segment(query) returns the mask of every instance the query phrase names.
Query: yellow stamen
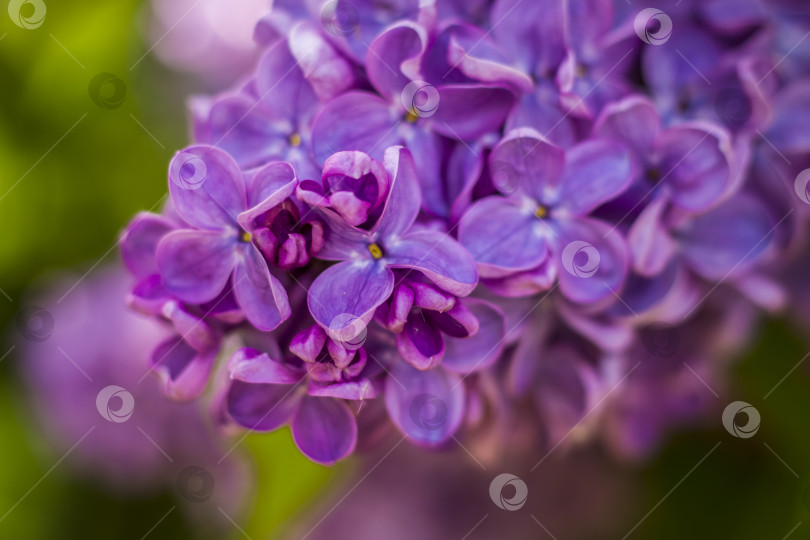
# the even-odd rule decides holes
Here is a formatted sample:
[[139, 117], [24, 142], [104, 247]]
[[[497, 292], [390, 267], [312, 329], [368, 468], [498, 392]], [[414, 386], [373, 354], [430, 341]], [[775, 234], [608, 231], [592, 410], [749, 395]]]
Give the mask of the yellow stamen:
[[416, 122], [419, 118], [419, 115], [414, 112], [414, 110], [409, 110], [406, 115], [405, 117], [405, 121], [412, 124]]
[[241, 236], [241, 240], [246, 243], [251, 241], [252, 237], [250, 233], [246, 232], [243, 232]]
[[543, 219], [547, 217], [548, 215], [548, 210], [546, 207], [542, 206], [538, 206], [534, 214], [538, 219]]
[[290, 146], [295, 147], [296, 147], [300, 146], [301, 142], [302, 142], [301, 137], [298, 133], [294, 133], [289, 136], [289, 142]]
[[373, 243], [368, 246], [368, 249], [374, 259], [377, 260], [381, 259], [383, 255], [381, 248], [375, 243]]

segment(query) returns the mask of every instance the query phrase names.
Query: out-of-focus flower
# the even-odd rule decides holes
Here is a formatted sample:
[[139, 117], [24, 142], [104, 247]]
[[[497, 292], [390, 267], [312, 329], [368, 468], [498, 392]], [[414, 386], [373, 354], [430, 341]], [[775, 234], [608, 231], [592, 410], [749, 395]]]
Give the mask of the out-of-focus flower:
[[520, 281], [516, 288], [528, 289], [529, 293], [546, 290], [558, 279], [562, 293], [572, 300], [584, 303], [600, 301], [622, 287], [627, 266], [627, 248], [622, 238], [609, 224], [587, 217], [592, 210], [622, 193], [631, 181], [633, 168], [627, 149], [613, 142], [596, 140], [584, 143], [565, 152], [549, 143], [537, 132], [524, 128], [511, 132], [490, 154], [490, 172], [503, 197], [484, 198], [470, 207], [459, 224], [459, 239], [475, 258], [483, 278], [507, 279], [518, 274]]
[[173, 333], [167, 325], [130, 311], [122, 301], [131, 281], [121, 269], [111, 268], [102, 271], [70, 288], [70, 293], [60, 300], [61, 295], [78, 278], [65, 279], [50, 285], [53, 291], [37, 299], [41, 317], [46, 314], [49, 325], [46, 339], [21, 339], [24, 377], [31, 389], [32, 404], [46, 436], [56, 452], [81, 472], [117, 493], [129, 494], [168, 489], [177, 492], [178, 501], [205, 518], [206, 523], [217, 522], [220, 513], [211, 510], [219, 505], [235, 516], [243, 510], [250, 491], [249, 468], [239, 451], [222, 460], [227, 450], [224, 440], [216, 436], [202, 415], [199, 403], [179, 404], [165, 399], [148, 366], [149, 351]]
[[147, 33], [159, 58], [172, 68], [193, 73], [215, 85], [229, 84], [250, 67], [259, 51], [253, 40], [253, 29], [256, 23], [269, 9], [269, 0], [242, 0], [235, 4], [226, 0], [152, 0]]

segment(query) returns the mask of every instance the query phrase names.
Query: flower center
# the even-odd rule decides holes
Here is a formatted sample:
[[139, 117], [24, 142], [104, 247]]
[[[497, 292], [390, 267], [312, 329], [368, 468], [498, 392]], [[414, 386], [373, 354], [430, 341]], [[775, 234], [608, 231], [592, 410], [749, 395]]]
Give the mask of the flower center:
[[661, 175], [660, 170], [656, 167], [652, 167], [646, 170], [646, 180], [651, 183], [656, 184], [661, 180]]
[[404, 118], [406, 122], [413, 124], [414, 123], [419, 119], [419, 115], [415, 113], [413, 109], [407, 112]]
[[250, 233], [248, 232], [243, 232], [241, 235], [241, 241], [247, 243], [248, 243], [251, 241], [252, 237]]
[[538, 205], [534, 213], [535, 217], [539, 219], [543, 219], [549, 216], [549, 212], [548, 208], [542, 205]]
[[383, 254], [382, 250], [378, 244], [374, 243], [373, 243], [368, 246], [368, 249], [370, 253], [375, 260], [378, 260], [382, 258]]
[[297, 147], [301, 145], [302, 140], [300, 134], [296, 133], [292, 133], [289, 137], [289, 143], [291, 147]]

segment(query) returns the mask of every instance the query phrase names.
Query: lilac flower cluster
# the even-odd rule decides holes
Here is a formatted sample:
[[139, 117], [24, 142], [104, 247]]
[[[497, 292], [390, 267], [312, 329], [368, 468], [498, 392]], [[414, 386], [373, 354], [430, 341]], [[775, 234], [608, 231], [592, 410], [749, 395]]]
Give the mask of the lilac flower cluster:
[[441, 445], [461, 432], [502, 437], [518, 417], [540, 444], [557, 447], [577, 427], [598, 434], [630, 454], [645, 452], [669, 425], [692, 417], [704, 407], [710, 388], [723, 389], [723, 356], [749, 332], [755, 307], [777, 310], [785, 303], [777, 272], [801, 238], [810, 197], [796, 179], [810, 152], [810, 39], [810, 11], [801, 0], [650, 1], [644, 10], [609, 0], [394, 0], [275, 1], [271, 14], [257, 24], [254, 38], [265, 49], [256, 70], [229, 92], [191, 100], [194, 144], [175, 155], [168, 170], [171, 200], [161, 215], [138, 214], [122, 236], [123, 261], [137, 280], [129, 304], [162, 320], [174, 331], [152, 354], [152, 366], [173, 398], [191, 400], [203, 394], [219, 357], [228, 375], [211, 386], [216, 422], [265, 432], [289, 424], [299, 449], [316, 462], [333, 463], [392, 423], [417, 444]]

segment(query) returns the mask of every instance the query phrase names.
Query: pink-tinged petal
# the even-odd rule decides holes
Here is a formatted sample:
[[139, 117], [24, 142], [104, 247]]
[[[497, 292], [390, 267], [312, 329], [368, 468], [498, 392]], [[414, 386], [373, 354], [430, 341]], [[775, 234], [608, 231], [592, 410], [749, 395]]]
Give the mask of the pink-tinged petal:
[[445, 85], [437, 88], [439, 98], [435, 113], [431, 118], [431, 126], [434, 131], [453, 139], [474, 140], [489, 132], [498, 130], [503, 123], [516, 101], [515, 95], [510, 91], [500, 87], [489, 87], [477, 85]]
[[453, 308], [456, 302], [456, 297], [441, 290], [429, 284], [416, 281], [408, 281], [408, 285], [412, 291], [412, 303], [418, 306], [432, 311], [445, 312]]
[[376, 212], [383, 203], [388, 193], [388, 177], [385, 169], [379, 161], [372, 159], [367, 153], [356, 151], [347, 151], [334, 154], [325, 161], [322, 176], [322, 183], [304, 182], [298, 192], [298, 198], [312, 205], [326, 207], [330, 206], [351, 225], [358, 226], [366, 222], [372, 209]]
[[656, 142], [661, 131], [661, 122], [654, 105], [646, 96], [634, 95], [606, 106], [594, 125], [593, 132], [596, 136], [620, 141], [627, 145], [635, 155], [645, 161], [652, 156]]
[[381, 392], [377, 385], [367, 379], [360, 379], [362, 380], [347, 382], [340, 382], [332, 384], [324, 384], [312, 381], [310, 383], [307, 390], [308, 395], [318, 397], [328, 397], [358, 401], [376, 398]]
[[192, 115], [194, 138], [196, 143], [213, 145], [226, 151], [235, 159], [242, 169], [246, 170], [268, 162], [283, 159], [289, 147], [288, 137], [294, 128], [288, 121], [275, 119], [262, 107], [258, 105], [255, 99], [241, 94], [212, 98], [192, 98], [190, 105]]
[[383, 323], [391, 332], [398, 333], [402, 331], [413, 306], [415, 293], [413, 289], [405, 284], [400, 284], [395, 288], [390, 305], [383, 316]]
[[[394, 276], [391, 270], [369, 257], [369, 258], [341, 262], [327, 269], [316, 278], [310, 287], [307, 299], [310, 312], [315, 320], [329, 333], [345, 331], [345, 324], [363, 326], [356, 331], [362, 331], [370, 321], [377, 307], [387, 300], [393, 291], [394, 283]], [[343, 337], [343, 341], [350, 340], [354, 337], [341, 334], [335, 338]], [[352, 323], [358, 318], [365, 324]]]
[[544, 357], [534, 394], [535, 402], [543, 420], [549, 445], [555, 446], [563, 442], [574, 428], [582, 422], [592, 407], [598, 387], [597, 375], [584, 357], [572, 347], [565, 345], [559, 345], [548, 351]]
[[337, 213], [341, 215], [348, 224], [354, 226], [359, 226], [367, 221], [370, 208], [370, 204], [358, 198], [353, 192], [347, 191], [339, 191], [329, 196], [328, 203]]
[[394, 128], [399, 120], [399, 113], [395, 111], [390, 103], [378, 96], [367, 92], [352, 91], [344, 94], [327, 103], [315, 119], [312, 129], [312, 145], [316, 162], [323, 163], [331, 155], [340, 151], [355, 150], [362, 151], [381, 159], [384, 149], [399, 142], [399, 136]]
[[528, 297], [538, 293], [550, 290], [556, 282], [558, 269], [552, 259], [547, 258], [544, 262], [531, 270], [515, 273], [499, 279], [486, 279], [482, 280], [489, 290], [500, 296], [510, 298]]
[[558, 276], [561, 292], [571, 301], [584, 304], [594, 303], [620, 293], [628, 270], [629, 262], [628, 246], [622, 236], [608, 224], [598, 220], [583, 218], [555, 222], [557, 235], [554, 239], [554, 255], [558, 265]]
[[[508, 372], [508, 386], [510, 393], [520, 396], [526, 395], [535, 387], [541, 365], [547, 353], [548, 343], [554, 324], [554, 317], [547, 311], [545, 317], [535, 316], [528, 319], [531, 326], [530, 331], [521, 332]], [[521, 317], [525, 317], [525, 311], [521, 311]], [[540, 309], [539, 305], [534, 309]]]
[[777, 314], [783, 311], [789, 304], [790, 294], [783, 284], [767, 276], [758, 274], [752, 272], [735, 280], [734, 285], [748, 299], [757, 306], [773, 314]]
[[278, 250], [278, 267], [283, 270], [289, 270], [296, 267], [301, 267], [307, 264], [309, 260], [309, 255], [306, 248], [306, 240], [302, 234], [293, 233], [289, 235], [287, 239]]
[[165, 287], [173, 294], [184, 301], [196, 304], [209, 301], [216, 297], [225, 287], [236, 262], [235, 252], [237, 239], [234, 232], [179, 230], [165, 235], [157, 247], [157, 260]]
[[209, 316], [217, 320], [230, 324], [238, 324], [244, 321], [244, 314], [237, 302], [233, 292], [233, 288], [228, 284], [219, 295], [212, 300], [200, 305], [200, 309]]
[[399, 241], [385, 244], [387, 264], [393, 268], [406, 268], [419, 271], [445, 291], [458, 296], [466, 296], [473, 291], [479, 280], [475, 262], [464, 247], [448, 235], [437, 231], [423, 230], [409, 233]]
[[146, 315], [155, 316], [161, 316], [163, 308], [167, 303], [176, 299], [163, 285], [162, 278], [157, 274], [153, 274], [136, 283], [127, 299], [127, 304], [134, 309]]
[[[361, 191], [370, 193], [374, 196], [369, 196], [370, 201], [375, 205], [383, 199], [388, 192], [388, 179], [386, 171], [382, 164], [365, 153], [357, 151], [347, 151], [335, 153], [324, 162], [322, 177], [324, 181], [333, 192], [353, 186], [342, 177], [357, 180], [363, 179], [367, 180], [369, 185], [360, 186]], [[334, 182], [333, 177], [339, 179]]]
[[421, 202], [421, 195], [418, 178], [418, 174], [411, 152], [400, 145], [385, 149], [383, 163], [389, 179], [389, 194], [377, 223], [373, 227], [371, 232], [377, 238], [385, 240], [390, 237], [397, 237], [403, 234], [411, 227], [419, 213]]
[[212, 328], [205, 320], [189, 312], [180, 302], [173, 300], [164, 305], [162, 311], [162, 315], [172, 323], [175, 329], [191, 347], [198, 351], [203, 352], [219, 347], [220, 334]]
[[560, 184], [558, 194], [559, 200], [554, 214], [561, 210], [572, 216], [584, 216], [602, 204], [618, 196], [630, 185], [634, 175], [634, 164], [626, 147], [614, 141], [596, 139], [588, 141], [577, 145], [566, 152], [566, 165]]
[[423, 312], [433, 325], [445, 335], [457, 338], [462, 338], [475, 335], [479, 330], [479, 321], [470, 309], [462, 301], [458, 301], [450, 310], [444, 313], [440, 312], [428, 311]]
[[556, 186], [562, 175], [566, 157], [562, 149], [549, 143], [542, 135], [530, 128], [521, 128], [512, 131], [494, 148], [489, 158], [489, 170], [495, 186], [506, 195], [516, 192], [526, 195], [538, 202], [544, 201], [546, 189]]
[[674, 203], [688, 210], [695, 211], [704, 210], [714, 205], [725, 192], [731, 180], [731, 166], [732, 154], [730, 138], [727, 132], [715, 126], [707, 124], [680, 125], [666, 130], [659, 137], [659, 148], [662, 155], [661, 168], [663, 176], [662, 181], [671, 187], [671, 198]]
[[259, 330], [268, 331], [275, 329], [281, 323], [290, 317], [291, 311], [286, 291], [278, 279], [270, 273], [267, 264], [257, 249], [252, 245], [245, 245], [241, 250], [241, 255], [236, 264], [233, 275], [233, 287], [236, 300], [244, 312], [247, 319]]
[[200, 352], [191, 347], [181, 336], [174, 336], [159, 344], [153, 352], [150, 358], [150, 367], [160, 378], [164, 387], [164, 391], [167, 396], [178, 401], [190, 401], [200, 396], [206, 387], [218, 350], [214, 348], [204, 352]]
[[535, 268], [546, 260], [548, 239], [551, 234], [547, 224], [534, 216], [534, 210], [521, 205], [517, 202], [499, 197], [488, 197], [477, 202], [471, 206], [459, 221], [458, 234], [459, 242], [466, 248], [477, 264], [479, 273], [482, 278], [497, 278]]
[[254, 431], [272, 431], [289, 421], [295, 412], [304, 394], [304, 386], [276, 384], [255, 384], [234, 380], [230, 384], [225, 397], [225, 406], [228, 416], [239, 425]]
[[[741, 91], [727, 90], [725, 96], [732, 98], [722, 103], [718, 114], [733, 128], [766, 128], [773, 125], [774, 105], [778, 100], [774, 95], [780, 83], [774, 80], [773, 61], [766, 56], [753, 57], [749, 56], [741, 59], [737, 66], [737, 71], [741, 86]], [[764, 77], [769, 82], [763, 82]], [[722, 91], [716, 99], [720, 98]]]
[[[398, 103], [403, 90], [417, 74], [412, 65], [424, 49], [427, 37], [424, 29], [416, 24], [406, 21], [390, 27], [374, 39], [366, 54], [366, 68], [369, 79], [376, 90], [390, 101]], [[403, 105], [403, 113], [408, 112]]]
[[400, 359], [390, 369], [390, 375], [386, 381], [385, 396], [386, 407], [390, 417], [397, 427], [413, 441], [428, 445], [438, 445], [449, 439], [460, 427], [464, 415], [465, 405], [465, 386], [457, 375], [439, 368], [428, 371], [419, 371]]
[[504, 315], [502, 311], [494, 305], [483, 300], [470, 298], [463, 301], [466, 306], [478, 320], [478, 332], [465, 338], [445, 337], [445, 353], [442, 363], [442, 367], [457, 373], [465, 374], [482, 370], [495, 363], [503, 350], [505, 333], [506, 333]]
[[294, 416], [291, 424], [294, 441], [302, 453], [314, 461], [321, 464], [330, 465], [350, 455], [354, 450], [357, 440], [357, 425], [356, 420], [351, 410], [345, 402], [332, 398], [305, 396]]
[[338, 54], [332, 46], [318, 30], [310, 23], [297, 23], [290, 31], [287, 42], [291, 52], [304, 76], [321, 100], [328, 100], [342, 93], [354, 84], [354, 73], [351, 65], [342, 55]]
[[204, 229], [218, 229], [236, 224], [236, 216], [246, 209], [246, 196], [243, 176], [238, 164], [228, 153], [218, 148], [200, 145], [189, 147], [175, 155], [170, 164], [169, 173], [169, 189], [174, 206], [181, 218], [191, 225]]
[[341, 370], [331, 363], [324, 362], [313, 364], [308, 372], [309, 380], [330, 384], [342, 380]]
[[271, 358], [265, 353], [249, 347], [243, 347], [235, 352], [228, 361], [228, 371], [232, 379], [255, 384], [266, 384], [291, 385], [302, 381], [304, 372], [294, 370]]
[[[347, 365], [342, 368], [342, 378], [345, 380], [355, 380], [363, 374], [368, 377], [373, 377], [382, 374], [381, 366], [376, 361], [372, 364], [368, 364], [368, 354], [364, 347], [356, 350], [355, 358], [350, 365]], [[381, 388], [377, 384], [374, 388]], [[379, 379], [374, 380], [379, 382]]]
[[572, 305], [565, 302], [561, 302], [555, 305], [559, 311], [560, 316], [571, 328], [605, 351], [614, 352], [621, 352], [627, 349], [632, 343], [635, 337], [635, 329], [623, 321], [610, 318], [600, 318], [595, 315], [586, 313], [578, 306]]
[[267, 165], [255, 172], [250, 179], [247, 190], [249, 209], [239, 214], [237, 218], [242, 228], [249, 231], [253, 229], [254, 220], [280, 204], [295, 193], [298, 182], [294, 169], [288, 162], [275, 162]]
[[677, 233], [683, 255], [693, 270], [706, 279], [713, 281], [723, 280], [736, 273], [741, 273], [751, 266], [770, 244], [773, 238], [773, 223], [763, 205], [753, 197], [747, 194], [742, 194], [734, 197], [709, 213], [699, 216]]
[[[482, 83], [507, 87], [517, 93], [532, 92], [534, 83], [531, 78], [519, 70], [509, 66], [499, 59], [476, 56], [481, 51], [482, 47], [477, 47], [487, 36], [476, 37], [474, 43], [469, 43], [470, 39], [460, 41], [457, 36], [451, 36], [447, 48], [447, 61], [467, 77]], [[482, 30], [476, 28], [477, 33], [485, 34]]]
[[299, 331], [292, 339], [289, 346], [290, 352], [307, 362], [313, 363], [317, 361], [326, 343], [327, 335], [319, 325], [313, 325], [310, 327]]
[[420, 309], [415, 309], [410, 312], [403, 330], [395, 336], [397, 348], [403, 359], [419, 370], [427, 370], [432, 369], [440, 363], [444, 354], [444, 340], [440, 331]]
[[[362, 345], [362, 343], [346, 344], [351, 346], [353, 348], [350, 349], [344, 346], [343, 343], [329, 339], [326, 344], [327, 350], [329, 355], [336, 367], [340, 370], [346, 369], [351, 364], [355, 357], [357, 352], [356, 345]], [[358, 341], [362, 341], [361, 337]]]
[[641, 213], [631, 227], [628, 233], [628, 242], [631, 252], [633, 269], [642, 276], [653, 276], [660, 273], [672, 259], [677, 251], [677, 244], [670, 235], [664, 221], [664, 214], [667, 208], [668, 202], [666, 197], [659, 197], [651, 202]]
[[123, 232], [120, 240], [122, 260], [127, 269], [135, 278], [142, 279], [158, 272], [156, 256], [157, 245], [162, 237], [175, 228], [174, 224], [163, 216], [145, 212], [139, 212]]

